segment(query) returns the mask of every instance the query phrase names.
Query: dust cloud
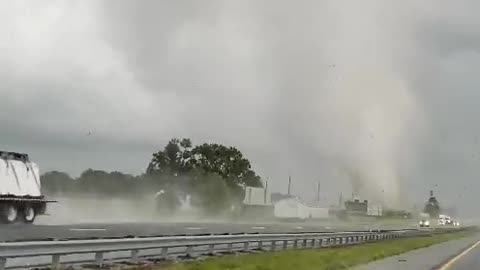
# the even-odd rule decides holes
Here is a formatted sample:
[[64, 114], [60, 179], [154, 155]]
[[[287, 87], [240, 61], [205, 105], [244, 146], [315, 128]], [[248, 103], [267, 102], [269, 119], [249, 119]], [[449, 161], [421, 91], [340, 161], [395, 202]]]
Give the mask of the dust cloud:
[[47, 215], [38, 217], [37, 224], [53, 225], [72, 224], [122, 223], [153, 223], [176, 222], [219, 222], [227, 220], [221, 217], [213, 218], [205, 215], [201, 215], [199, 211], [183, 200], [182, 205], [178, 211], [170, 216], [160, 215], [157, 209], [153, 194], [145, 194], [144, 196], [133, 198], [126, 198], [85, 195], [59, 195], [52, 198], [58, 201], [57, 203], [49, 203], [47, 210]]

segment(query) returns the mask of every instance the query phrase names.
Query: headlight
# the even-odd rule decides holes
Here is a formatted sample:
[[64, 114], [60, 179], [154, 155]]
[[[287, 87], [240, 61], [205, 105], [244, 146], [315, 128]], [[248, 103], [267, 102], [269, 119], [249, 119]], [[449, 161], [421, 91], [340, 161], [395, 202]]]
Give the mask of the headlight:
[[429, 226], [427, 225], [429, 225], [429, 221], [425, 221], [425, 225]]

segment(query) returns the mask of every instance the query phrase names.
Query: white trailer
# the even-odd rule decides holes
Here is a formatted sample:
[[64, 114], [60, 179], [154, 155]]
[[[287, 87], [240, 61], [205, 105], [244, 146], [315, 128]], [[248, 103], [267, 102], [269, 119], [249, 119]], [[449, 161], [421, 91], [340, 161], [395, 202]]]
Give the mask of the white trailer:
[[324, 207], [320, 207], [309, 205], [296, 198], [287, 198], [276, 202], [274, 209], [274, 214], [276, 218], [283, 219], [301, 220], [314, 219], [325, 219], [329, 217], [329, 209]]
[[309, 214], [308, 206], [304, 204], [298, 200], [294, 198], [286, 198], [275, 203], [274, 210], [274, 216], [280, 219], [305, 220], [309, 218], [310, 212]]
[[329, 217], [329, 209], [325, 207], [320, 207], [310, 206], [308, 209], [309, 213], [310, 213], [309, 217], [312, 219], [328, 219]]
[[369, 203], [367, 207], [367, 216], [382, 216], [383, 214], [383, 208], [381, 204], [371, 204]]
[[254, 187], [247, 186], [245, 189], [244, 205], [259, 205], [263, 206], [267, 205], [271, 206], [271, 196], [268, 192], [266, 188], [262, 188]]
[[12, 152], [0, 151], [0, 222], [5, 223], [13, 223], [17, 221], [21, 221], [27, 223], [33, 223], [37, 215], [46, 214], [46, 202], [53, 202], [45, 199], [41, 192], [41, 187], [39, 171], [39, 167], [34, 163], [30, 161], [28, 155]]

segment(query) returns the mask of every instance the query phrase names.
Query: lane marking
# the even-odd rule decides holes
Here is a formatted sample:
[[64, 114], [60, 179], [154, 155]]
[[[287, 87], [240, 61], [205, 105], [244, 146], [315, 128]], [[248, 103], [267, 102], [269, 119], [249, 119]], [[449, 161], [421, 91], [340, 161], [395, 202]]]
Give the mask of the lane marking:
[[470, 247], [458, 255], [453, 258], [441, 267], [437, 269], [440, 270], [445, 270], [449, 269], [452, 265], [463, 257], [468, 253], [479, 245], [480, 245], [480, 240], [479, 240]]
[[197, 227], [190, 227], [185, 229], [189, 230], [202, 230], [205, 228]]
[[73, 231], [106, 231], [106, 229], [104, 228], [71, 228], [68, 230]]
[[327, 227], [329, 226], [323, 228], [327, 229], [331, 229], [331, 227]]
[[294, 227], [294, 229], [299, 229], [300, 230], [304, 228], [302, 227]]
[[253, 229], [263, 230], [267, 228], [264, 227], [250, 227]]

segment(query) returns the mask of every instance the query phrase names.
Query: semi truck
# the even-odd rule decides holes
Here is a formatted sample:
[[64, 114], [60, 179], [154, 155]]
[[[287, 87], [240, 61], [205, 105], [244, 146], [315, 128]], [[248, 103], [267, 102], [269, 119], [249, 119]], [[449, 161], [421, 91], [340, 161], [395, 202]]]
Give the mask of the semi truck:
[[46, 199], [42, 193], [38, 165], [30, 161], [28, 154], [23, 154], [14, 152], [0, 151], [0, 223], [13, 223], [18, 222], [29, 223], [33, 223], [37, 216], [45, 214], [47, 203], [55, 201]]

